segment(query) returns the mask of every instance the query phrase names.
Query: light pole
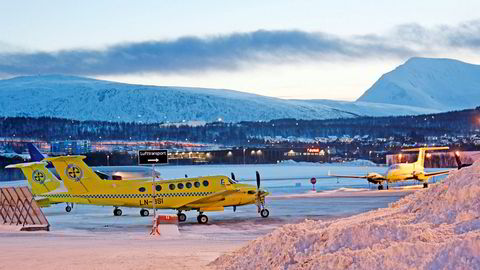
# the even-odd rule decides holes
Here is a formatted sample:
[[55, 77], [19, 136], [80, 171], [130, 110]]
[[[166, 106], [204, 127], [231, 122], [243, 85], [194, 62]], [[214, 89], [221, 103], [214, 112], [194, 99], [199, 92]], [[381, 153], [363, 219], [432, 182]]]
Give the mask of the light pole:
[[109, 155], [107, 155], [107, 166], [109, 166]]
[[245, 159], [245, 153], [246, 149], [244, 147], [243, 149], [243, 164], [245, 165], [246, 164]]

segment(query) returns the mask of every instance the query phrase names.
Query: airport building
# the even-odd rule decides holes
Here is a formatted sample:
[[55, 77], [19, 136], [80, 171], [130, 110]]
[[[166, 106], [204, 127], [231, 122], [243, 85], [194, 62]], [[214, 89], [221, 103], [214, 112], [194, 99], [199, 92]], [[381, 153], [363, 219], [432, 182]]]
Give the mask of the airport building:
[[233, 148], [231, 149], [227, 149], [207, 151], [169, 151], [169, 163], [174, 165], [189, 164], [246, 164], [269, 163], [277, 163], [286, 160], [316, 162], [330, 162], [330, 149], [310, 148]]
[[88, 153], [92, 151], [91, 142], [88, 140], [66, 140], [62, 141], [55, 141], [51, 142], [51, 153], [55, 155], [62, 154], [72, 155], [76, 155]]

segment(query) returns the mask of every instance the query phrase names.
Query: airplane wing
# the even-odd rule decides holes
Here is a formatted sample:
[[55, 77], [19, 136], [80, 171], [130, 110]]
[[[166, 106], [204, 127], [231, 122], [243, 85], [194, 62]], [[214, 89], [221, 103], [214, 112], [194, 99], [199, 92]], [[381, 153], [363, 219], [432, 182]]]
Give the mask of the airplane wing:
[[211, 194], [205, 197], [200, 198], [200, 199], [183, 204], [174, 206], [173, 208], [178, 208], [194, 204], [200, 204], [204, 203], [215, 202], [223, 199], [225, 197], [224, 196], [235, 193], [240, 191], [240, 189], [235, 189], [231, 190], [225, 190]]
[[425, 176], [428, 177], [440, 175], [447, 174], [451, 172], [452, 171], [454, 171], [454, 169], [450, 170], [447, 170], [434, 172], [428, 173], [424, 173]]
[[345, 178], [353, 178], [366, 179], [369, 177], [367, 176], [350, 175], [340, 175], [328, 174], [329, 177]]

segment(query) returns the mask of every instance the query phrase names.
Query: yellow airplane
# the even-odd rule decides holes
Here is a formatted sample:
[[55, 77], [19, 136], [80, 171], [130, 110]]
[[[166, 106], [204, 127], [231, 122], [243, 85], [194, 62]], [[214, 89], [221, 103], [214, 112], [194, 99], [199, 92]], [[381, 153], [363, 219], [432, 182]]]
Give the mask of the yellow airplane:
[[[16, 168], [21, 169], [26, 178], [37, 203], [38, 203], [40, 207], [47, 207], [53, 204], [63, 203], [67, 203], [66, 211], [70, 213], [71, 209], [70, 202], [73, 207], [73, 200], [69, 197], [68, 191], [60, 180], [49, 170], [45, 167], [48, 163], [44, 162], [30, 162], [28, 163], [15, 164], [6, 166], [6, 168]], [[55, 196], [50, 196], [51, 194], [55, 194]]]
[[[46, 167], [48, 163], [44, 161], [36, 161], [27, 163], [15, 164], [6, 166], [6, 168], [16, 168], [21, 169], [26, 178], [37, 203], [38, 203], [40, 207], [48, 207], [53, 204], [66, 203], [65, 212], [71, 212], [75, 203], [88, 204], [88, 201], [71, 196], [63, 181], [59, 180], [55, 174], [55, 170], [51, 170]], [[94, 172], [102, 179], [111, 179], [104, 181], [116, 181], [109, 178], [110, 177], [104, 177], [103, 173], [98, 171]], [[139, 179], [130, 179], [124, 181], [129, 181], [144, 182], [151, 179], [151, 176], [149, 179], [145, 178]], [[111, 170], [116, 170], [119, 168], [114, 166]]]
[[[185, 221], [187, 217], [182, 211], [197, 210], [199, 214], [196, 220], [201, 224], [208, 223], [208, 217], [202, 213], [212, 211], [223, 211], [225, 207], [232, 206], [235, 212], [237, 206], [256, 204], [259, 214], [265, 218], [269, 216], [269, 211], [265, 207], [265, 197], [270, 193], [260, 188], [260, 177], [257, 171], [257, 186], [237, 183], [226, 176], [213, 176], [156, 181], [154, 186], [152, 180], [131, 180], [125, 181], [103, 180], [89, 167], [83, 162], [84, 156], [61, 156], [44, 159], [51, 162], [62, 179], [68, 192], [52, 190], [43, 190], [35, 195], [47, 198], [52, 201], [87, 204], [114, 206], [114, 215], [119, 216], [123, 213], [120, 207], [131, 207], [142, 208], [140, 214], [146, 217], [149, 213], [147, 209], [154, 207], [158, 209], [176, 209], [180, 223]], [[46, 178], [53, 179], [53, 175], [45, 168], [46, 162], [36, 162], [34, 167], [32, 163], [22, 167], [31, 169], [25, 171], [35, 179], [34, 171], [39, 170], [37, 164], [42, 168], [42, 172]]]
[[423, 187], [427, 189], [429, 177], [440, 175], [447, 174], [453, 170], [447, 170], [428, 173], [424, 171], [425, 152], [435, 150], [446, 150], [450, 147], [425, 147], [421, 148], [405, 149], [401, 152], [419, 152], [417, 161], [413, 163], [400, 163], [389, 166], [385, 175], [379, 174], [381, 173], [371, 172], [364, 176], [346, 175], [341, 175], [327, 174], [330, 176], [340, 178], [358, 178], [365, 179], [374, 184], [378, 184], [378, 189], [383, 191], [383, 183], [386, 182], [388, 187], [388, 183], [392, 183], [400, 181], [413, 180], [417, 180], [423, 182]]

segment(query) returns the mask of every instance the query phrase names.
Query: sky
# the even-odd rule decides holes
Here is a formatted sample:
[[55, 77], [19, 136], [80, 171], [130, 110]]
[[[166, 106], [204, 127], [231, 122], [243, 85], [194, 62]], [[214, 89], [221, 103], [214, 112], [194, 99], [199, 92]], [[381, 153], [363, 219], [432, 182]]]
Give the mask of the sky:
[[400, 65], [412, 56], [453, 58], [480, 65], [480, 1], [467, 0], [457, 1], [422, 0], [387, 1], [357, 0], [331, 1], [287, 1], [283, 0], [245, 1], [123, 1], [119, 0], [47, 1], [0, 1], [0, 79], [23, 75], [52, 74], [68, 74], [131, 83], [232, 89], [241, 91], [282, 98], [355, 100], [383, 74]]

